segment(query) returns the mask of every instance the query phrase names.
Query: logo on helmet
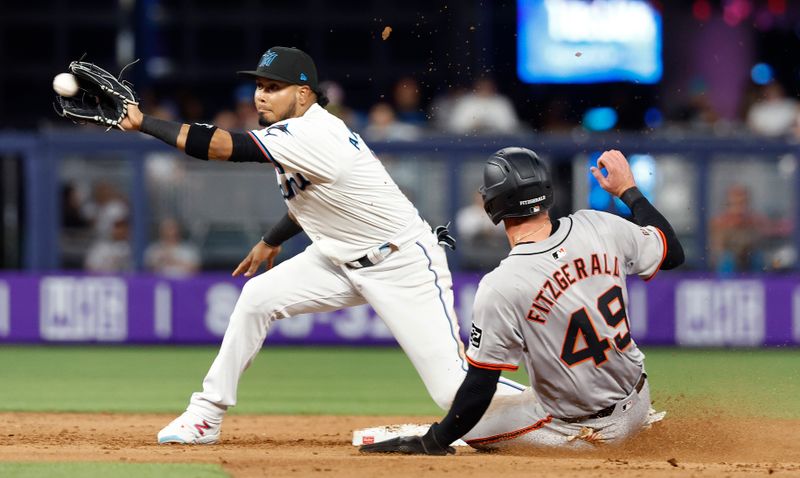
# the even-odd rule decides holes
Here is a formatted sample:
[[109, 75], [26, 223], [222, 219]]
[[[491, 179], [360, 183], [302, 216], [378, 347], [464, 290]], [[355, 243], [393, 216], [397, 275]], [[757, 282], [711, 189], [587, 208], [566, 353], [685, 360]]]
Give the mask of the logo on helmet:
[[533, 204], [544, 201], [547, 197], [544, 195], [538, 197], [526, 200], [519, 201], [519, 205], [526, 205]]

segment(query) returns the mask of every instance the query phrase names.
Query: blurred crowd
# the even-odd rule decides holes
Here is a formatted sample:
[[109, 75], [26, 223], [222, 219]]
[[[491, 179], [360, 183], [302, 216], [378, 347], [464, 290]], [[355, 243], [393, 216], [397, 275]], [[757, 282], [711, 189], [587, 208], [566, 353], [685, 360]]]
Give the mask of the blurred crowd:
[[[108, 181], [100, 180], [93, 184], [88, 198], [84, 199], [79, 187], [71, 183], [63, 186], [62, 207], [62, 232], [61, 243], [64, 268], [82, 268], [86, 271], [100, 273], [127, 273], [135, 270], [131, 243], [129, 209], [126, 197]], [[170, 277], [184, 277], [198, 272], [201, 267], [201, 258], [198, 248], [190, 241], [184, 240], [181, 226], [175, 218], [165, 217], [157, 225], [157, 230], [144, 255], [145, 270], [157, 274]]]
[[[435, 132], [447, 134], [488, 134], [499, 135], [520, 133], [530, 129], [520, 120], [511, 100], [499, 92], [495, 82], [490, 78], [481, 78], [474, 82], [471, 89], [457, 88], [433, 99], [428, 106], [424, 104], [420, 85], [412, 76], [399, 79], [392, 89], [391, 98], [376, 102], [367, 111], [359, 111], [347, 105], [345, 92], [339, 84], [331, 81], [323, 82], [320, 86], [330, 101], [326, 109], [343, 120], [353, 130], [360, 133], [367, 141], [412, 141]], [[235, 90], [231, 106], [208, 116], [200, 100], [182, 93], [173, 99], [165, 98], [161, 99], [152, 94], [145, 94], [144, 107], [148, 113], [161, 118], [192, 122], [209, 121], [221, 128], [232, 130], [258, 129], [258, 118], [253, 105], [253, 85], [241, 85]]]
[[[109, 182], [101, 180], [94, 183], [88, 196], [84, 198], [79, 187], [70, 183], [63, 186], [61, 243], [63, 267], [98, 273], [126, 273], [135, 271], [130, 231], [129, 207], [125, 196]], [[720, 212], [710, 218], [708, 234], [709, 266], [722, 276], [739, 273], [789, 270], [797, 260], [796, 252], [783, 241], [791, 236], [793, 225], [788, 218], [771, 218], [752, 208], [748, 187], [734, 182], [726, 189]], [[151, 273], [176, 278], [189, 276], [202, 270], [219, 266], [202, 253], [198, 238], [190, 238], [186, 230], [175, 217], [167, 216], [153, 224], [150, 241], [144, 253], [144, 270]], [[488, 271], [507, 255], [509, 246], [502, 224], [494, 225], [485, 212], [481, 195], [475, 192], [471, 202], [458, 210], [454, 223], [461, 251], [461, 268], [466, 270]], [[235, 251], [243, 256], [247, 250]]]
[[778, 219], [771, 218], [755, 210], [752, 206], [748, 188], [742, 184], [734, 183], [726, 189], [723, 210], [711, 219], [709, 230], [709, 252], [713, 269], [722, 275], [727, 275], [739, 272], [760, 272], [768, 270], [784, 270], [792, 266], [796, 260], [796, 250], [786, 246], [777, 248], [771, 247], [771, 242], [789, 237], [792, 231], [792, 222], [786, 218]]
[[800, 102], [794, 97], [788, 95], [784, 86], [776, 79], [762, 85], [750, 84], [744, 95], [737, 119], [725, 119], [714, 109], [703, 80], [695, 80], [690, 87], [688, 100], [676, 107], [669, 117], [674, 123], [681, 124], [693, 131], [703, 134], [722, 132], [746, 132], [763, 137], [800, 139]]
[[[335, 82], [324, 82], [321, 86], [330, 100], [327, 109], [369, 141], [413, 141], [437, 132], [454, 135], [505, 135], [531, 131], [533, 127], [519, 117], [512, 101], [500, 92], [492, 78], [480, 78], [469, 88], [454, 88], [424, 104], [420, 84], [411, 76], [396, 81], [390, 96], [362, 112], [347, 105], [345, 90]], [[96, 272], [122, 272], [134, 270], [130, 238], [129, 209], [125, 195], [107, 181], [96, 181], [84, 192], [78, 184], [66, 184], [62, 192], [63, 226], [62, 243], [64, 266]], [[747, 188], [734, 183], [725, 194], [723, 211], [709, 219], [709, 263], [717, 272], [726, 273], [781, 269], [779, 262], [794, 262], [796, 258], [782, 257], [780, 253], [768, 255], [763, 252], [773, 239], [789, 237], [793, 226], [785, 221], [770, 219], [753, 211]], [[751, 85], [737, 126], [764, 137], [800, 137], [800, 105], [776, 80], [763, 85]], [[491, 268], [508, 252], [508, 245], [502, 228], [492, 224], [483, 210], [481, 197], [477, 195], [459, 210], [454, 223], [462, 249], [461, 268], [479, 270]], [[152, 241], [145, 253], [144, 265], [147, 271], [174, 277], [190, 275], [202, 269], [204, 261], [196, 239], [191, 241], [185, 229], [175, 217], [163, 217], [151, 226]], [[693, 131], [711, 133], [722, 129], [730, 132], [732, 121], [715, 112], [701, 81], [689, 88], [688, 100], [665, 115], [665, 121], [683, 125]], [[258, 120], [253, 104], [253, 86], [244, 84], [235, 90], [230, 107], [217, 112], [211, 120], [217, 126], [231, 130], [259, 129]], [[181, 94], [172, 99], [159, 100], [153, 95], [146, 95], [143, 101], [147, 112], [161, 118], [208, 122], [203, 104], [191, 95]], [[556, 100], [548, 108], [544, 124], [548, 131], [566, 131], [583, 126], [564, 120], [564, 103]], [[175, 157], [162, 160], [165, 165], [173, 164]]]
[[[503, 93], [491, 77], [479, 77], [468, 88], [455, 86], [438, 95], [429, 95], [416, 79], [410, 76], [398, 79], [387, 95], [363, 110], [349, 106], [343, 87], [334, 81], [321, 82], [321, 88], [329, 98], [328, 110], [369, 141], [412, 141], [435, 135], [511, 135], [534, 132], [568, 132], [575, 129], [594, 129], [586, 114], [593, 108], [585, 105], [578, 106], [562, 95], [554, 95], [537, 106], [535, 117], [523, 117], [511, 98]], [[679, 129], [700, 134], [749, 134], [767, 137], [787, 137], [800, 139], [800, 104], [796, 98], [787, 94], [786, 89], [779, 81], [774, 79], [765, 84], [748, 83], [735, 118], [725, 117], [715, 109], [704, 80], [696, 77], [688, 85], [684, 98], [662, 108], [651, 108], [638, 120], [619, 121], [610, 128], [654, 131]], [[259, 128], [253, 104], [253, 85], [243, 84], [236, 88], [229, 106], [214, 112], [208, 111], [202, 101], [183, 90], [173, 98], [160, 98], [151, 92], [144, 92], [143, 106], [147, 112], [161, 118], [194, 122], [210, 122], [224, 129], [243, 130]], [[632, 99], [618, 93], [609, 103], [619, 118], [629, 118]]]

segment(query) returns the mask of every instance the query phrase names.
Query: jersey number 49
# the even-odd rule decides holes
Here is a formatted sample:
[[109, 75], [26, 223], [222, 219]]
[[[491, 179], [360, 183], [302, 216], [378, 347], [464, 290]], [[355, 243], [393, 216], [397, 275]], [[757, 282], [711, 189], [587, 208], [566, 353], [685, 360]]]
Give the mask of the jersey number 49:
[[[611, 346], [608, 338], [600, 338], [595, 327], [588, 310], [584, 307], [576, 311], [571, 315], [567, 328], [560, 358], [570, 367], [591, 359], [598, 367], [608, 360], [606, 352]], [[597, 301], [597, 310], [608, 325], [615, 329], [624, 324], [624, 330], [613, 337], [617, 350], [621, 351], [627, 348], [631, 342], [630, 330], [621, 287], [615, 285], [599, 297]], [[577, 348], [581, 337], [585, 347]]]

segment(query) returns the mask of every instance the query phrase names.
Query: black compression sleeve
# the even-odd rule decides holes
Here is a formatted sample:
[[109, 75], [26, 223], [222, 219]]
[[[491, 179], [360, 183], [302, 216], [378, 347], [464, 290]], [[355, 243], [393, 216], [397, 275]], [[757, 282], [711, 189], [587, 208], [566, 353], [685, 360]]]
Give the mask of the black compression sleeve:
[[452, 405], [447, 415], [435, 428], [433, 432], [438, 443], [444, 446], [448, 446], [471, 430], [479, 421], [487, 409], [497, 388], [497, 383], [502, 372], [478, 368], [470, 365], [466, 376], [455, 397]]
[[270, 231], [262, 236], [262, 242], [271, 247], [277, 247], [290, 238], [303, 231], [302, 227], [291, 219], [288, 213], [272, 227]]
[[152, 136], [159, 139], [172, 146], [176, 146], [178, 137], [183, 123], [159, 119], [148, 115], [144, 115], [142, 121], [140, 128], [141, 132]]
[[661, 230], [665, 237], [667, 250], [666, 255], [660, 269], [665, 270], [673, 269], [679, 266], [684, 262], [685, 258], [683, 249], [672, 227], [665, 217], [658, 211], [636, 187], [632, 187], [624, 192], [620, 198], [632, 211], [634, 221], [641, 226], [645, 226], [649, 225], [654, 226]]
[[[140, 129], [141, 132], [159, 139], [172, 146], [177, 146], [177, 140], [183, 124], [178, 122], [159, 119], [148, 115], [144, 115]], [[246, 133], [238, 133], [230, 132], [232, 140], [232, 154], [228, 161], [239, 162], [266, 162], [267, 160], [255, 143]], [[185, 152], [200, 159], [208, 159], [208, 146], [215, 130], [201, 125], [190, 125]]]
[[231, 132], [232, 143], [233, 145], [231, 157], [227, 160], [234, 162], [266, 162], [267, 160], [252, 138], [247, 133], [235, 133]]

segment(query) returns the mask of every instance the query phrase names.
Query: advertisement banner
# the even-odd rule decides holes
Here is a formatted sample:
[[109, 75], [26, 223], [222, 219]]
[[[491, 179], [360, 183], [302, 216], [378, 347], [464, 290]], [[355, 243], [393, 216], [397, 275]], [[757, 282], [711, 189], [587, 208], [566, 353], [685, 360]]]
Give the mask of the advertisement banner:
[[[0, 274], [0, 343], [62, 343], [211, 344], [220, 342], [244, 282], [222, 274], [205, 274], [181, 280], [150, 276], [104, 276], [73, 274]], [[680, 274], [662, 274], [647, 284], [634, 277], [629, 280], [628, 314], [634, 339], [642, 345], [675, 345], [695, 347], [758, 346], [800, 345], [800, 281], [794, 276], [730, 279], [712, 279]], [[389, 345], [396, 343], [388, 329], [368, 305], [331, 312], [308, 314], [275, 321], [269, 331], [267, 343], [290, 345]], [[476, 274], [455, 274], [454, 291], [462, 338], [468, 334], [473, 300], [480, 276]]]

